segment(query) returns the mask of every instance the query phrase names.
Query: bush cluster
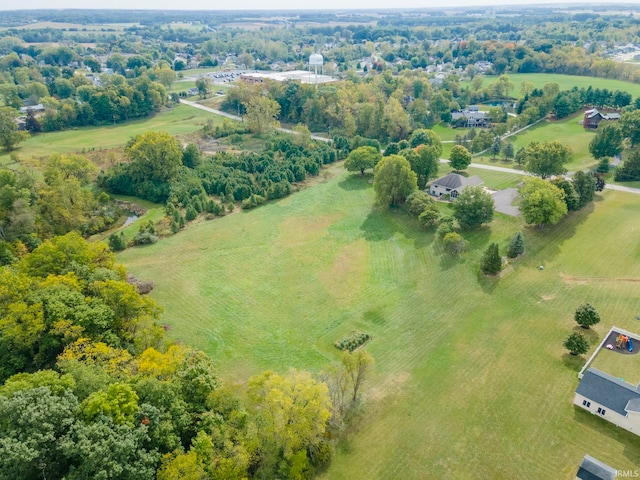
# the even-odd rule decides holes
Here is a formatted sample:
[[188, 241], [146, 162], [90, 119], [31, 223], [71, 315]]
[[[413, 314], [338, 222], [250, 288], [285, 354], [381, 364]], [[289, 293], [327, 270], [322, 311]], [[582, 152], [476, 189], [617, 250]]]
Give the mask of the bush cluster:
[[354, 330], [350, 334], [349, 336], [335, 342], [335, 346], [339, 349], [351, 353], [366, 343], [372, 338], [369, 334]]

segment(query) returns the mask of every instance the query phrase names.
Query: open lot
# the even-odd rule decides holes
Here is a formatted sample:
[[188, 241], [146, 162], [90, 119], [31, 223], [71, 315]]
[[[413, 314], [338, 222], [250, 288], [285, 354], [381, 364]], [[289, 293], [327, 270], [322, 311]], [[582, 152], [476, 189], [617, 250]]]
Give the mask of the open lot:
[[[637, 352], [640, 347], [640, 342], [634, 341], [634, 354], [630, 354], [624, 350], [625, 354], [617, 350], [609, 350], [605, 347], [601, 348], [590, 366], [610, 374], [627, 382], [637, 386], [640, 382], [640, 353]], [[635, 327], [636, 328], [629, 331], [636, 334], [635, 339], [640, 338], [640, 321], [637, 321]], [[611, 343], [614, 347], [616, 343]], [[589, 331], [585, 334], [589, 335]]]
[[[182, 105], [178, 105], [174, 108], [145, 119], [137, 120], [122, 124], [93, 127], [84, 127], [79, 129], [39, 134], [32, 137], [18, 147], [15, 152], [21, 159], [25, 160], [34, 157], [42, 157], [57, 153], [66, 153], [87, 151], [94, 148], [109, 149], [123, 146], [132, 136], [149, 131], [165, 131], [174, 135], [191, 133], [202, 128], [209, 119], [221, 123], [221, 117], [207, 112]], [[10, 164], [10, 155], [2, 151], [0, 155], [0, 166]]]
[[[635, 98], [640, 96], [640, 85], [619, 80], [600, 78], [594, 77], [539, 73], [527, 73], [523, 74], [508, 74], [510, 79], [514, 85], [514, 89], [512, 95], [516, 97], [520, 97], [520, 87], [523, 82], [532, 82], [536, 88], [541, 88], [545, 83], [554, 82], [560, 84], [560, 90], [569, 90], [574, 87], [583, 88], [593, 87], [603, 89], [627, 91]], [[484, 84], [488, 84], [494, 82], [497, 77], [489, 76], [485, 79]]]
[[[533, 141], [543, 142], [548, 141], [557, 141], [571, 148], [572, 154], [566, 168], [570, 171], [593, 168], [597, 163], [589, 152], [588, 146], [595, 134], [593, 131], [585, 130], [578, 122], [584, 113], [580, 112], [560, 120], [545, 120], [517, 135], [512, 136], [502, 142], [512, 142], [516, 151], [521, 147], [525, 147]], [[474, 157], [474, 162], [483, 163], [498, 163], [502, 166], [517, 166], [514, 160], [503, 165], [499, 157], [494, 161], [488, 153], [480, 157]]]
[[[580, 303], [591, 301], [604, 319], [593, 331], [594, 344], [614, 325], [633, 331], [640, 308], [637, 284], [620, 278], [640, 279], [640, 223], [629, 220], [640, 215], [637, 197], [613, 190], [552, 228], [524, 230], [527, 253], [498, 279], [490, 280], [477, 276], [478, 262], [488, 243], [498, 240], [503, 250], [509, 237], [522, 227], [520, 219], [498, 215], [491, 226], [465, 234], [471, 249], [461, 261], [443, 256], [433, 234], [419, 229], [414, 221], [401, 213], [374, 210], [370, 178], [343, 174], [335, 164], [320, 184], [259, 208], [201, 224], [151, 246], [127, 250], [117, 257], [138, 277], [157, 283], [152, 295], [162, 302], [171, 336], [210, 352], [227, 382], [267, 369], [284, 370], [293, 367], [317, 370], [340, 356], [332, 344], [355, 328], [374, 336], [368, 347], [377, 363], [366, 390], [367, 408], [356, 433], [342, 444], [324, 479], [384, 478], [423, 479], [574, 478], [576, 467], [586, 452], [619, 469], [635, 469], [640, 462], [640, 439], [576, 408], [571, 404], [579, 369], [586, 359], [572, 357], [564, 352], [561, 341], [574, 329], [573, 311]], [[497, 185], [498, 178], [484, 181]]]

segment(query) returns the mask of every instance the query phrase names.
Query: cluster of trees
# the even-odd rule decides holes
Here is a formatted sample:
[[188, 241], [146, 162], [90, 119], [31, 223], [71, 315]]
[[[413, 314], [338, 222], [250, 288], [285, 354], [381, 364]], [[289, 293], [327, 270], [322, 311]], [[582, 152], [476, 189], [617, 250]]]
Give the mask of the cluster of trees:
[[39, 245], [41, 241], [55, 235], [60, 235], [73, 231], [77, 231], [86, 236], [100, 232], [112, 226], [122, 215], [122, 209], [104, 193], [96, 192], [92, 187], [92, 182], [95, 175], [95, 166], [82, 155], [62, 155], [56, 154], [46, 159], [42, 176], [37, 179], [25, 171], [0, 170], [0, 265], [10, 264], [18, 260], [23, 254]]
[[[163, 132], [148, 132], [132, 138], [124, 149], [129, 163], [120, 163], [99, 174], [97, 181], [99, 186], [110, 192], [136, 196], [158, 202], [166, 203], [167, 229], [161, 232], [141, 232], [140, 241], [134, 241], [135, 245], [145, 243], [163, 233], [176, 232], [203, 212], [218, 215], [224, 214], [226, 210], [233, 210], [235, 202], [241, 202], [244, 208], [256, 207], [268, 199], [277, 199], [290, 194], [296, 184], [311, 176], [317, 175], [323, 165], [335, 162], [337, 158], [336, 150], [326, 143], [311, 140], [303, 135], [275, 135], [268, 141], [262, 153], [220, 153], [204, 159], [195, 143], [183, 147], [176, 138]], [[113, 242], [116, 249], [122, 247], [122, 239], [114, 237]]]
[[[581, 305], [575, 310], [574, 319], [579, 326], [585, 329], [589, 329], [590, 327], [599, 323], [600, 321], [600, 316], [596, 309], [589, 302]], [[573, 332], [567, 337], [563, 343], [563, 346], [569, 351], [571, 355], [581, 355], [587, 352], [589, 348], [589, 342], [583, 334], [579, 332]]]
[[542, 227], [546, 224], [556, 224], [570, 211], [579, 210], [593, 200], [596, 190], [604, 188], [603, 184], [599, 183], [597, 173], [579, 171], [570, 179], [558, 177], [550, 182], [541, 178], [531, 177], [525, 178], [524, 183], [520, 190], [521, 199], [520, 210], [526, 222], [530, 224]]
[[[594, 88], [590, 85], [587, 89], [574, 87], [570, 90], [559, 92], [556, 99], [554, 110], [557, 118], [564, 118], [578, 111], [586, 105], [602, 108], [608, 107], [609, 108], [620, 109], [632, 104], [632, 96], [627, 92], [618, 90], [612, 91], [606, 89]], [[639, 107], [636, 101], [635, 108]]]
[[[119, 74], [109, 75], [101, 75], [98, 82], [94, 82], [83, 73], [67, 66], [39, 66], [34, 60], [22, 59], [14, 53], [0, 59], [5, 64], [0, 67], [0, 99], [4, 105], [17, 109], [25, 104], [29, 105], [42, 104], [45, 108], [45, 115], [31, 115], [27, 118], [26, 127], [30, 132], [49, 131], [80, 126], [119, 122], [149, 116], [167, 104], [166, 87], [170, 86], [175, 78], [175, 73], [166, 65], [158, 66], [143, 75], [128, 79]], [[136, 57], [129, 57], [130, 62]]]
[[223, 385], [209, 356], [188, 346], [171, 344], [164, 337], [164, 330], [158, 323], [161, 308], [126, 281], [126, 271], [115, 264], [114, 256], [103, 243], [87, 243], [81, 236], [71, 233], [46, 241], [13, 266], [0, 267], [0, 289], [3, 299], [0, 316], [0, 478], [36, 479], [41, 478], [124, 478], [176, 480], [180, 478], [222, 479], [263, 478], [311, 478], [315, 469], [329, 462], [335, 445], [360, 399], [360, 392], [374, 361], [364, 350], [344, 354], [343, 362], [331, 366], [318, 375], [292, 370], [284, 374], [267, 372], [254, 376], [245, 385]]
[[[499, 250], [499, 244], [495, 242], [489, 245], [482, 256], [480, 264], [480, 271], [486, 275], [496, 275], [501, 271], [503, 263]], [[524, 246], [524, 239], [521, 232], [516, 232], [516, 234], [510, 239], [507, 250], [507, 258], [514, 259], [523, 254], [525, 249]]]
[[[408, 138], [413, 130], [429, 128], [441, 120], [450, 119], [450, 112], [461, 108], [478, 99], [472, 96], [474, 86], [461, 88], [460, 79], [453, 74], [439, 87], [432, 86], [427, 75], [421, 72], [403, 72], [399, 75], [393, 75], [390, 70], [386, 70], [380, 75], [362, 78], [351, 76], [342, 82], [318, 86], [317, 91], [314, 86], [292, 81], [251, 84], [240, 82], [239, 88], [230, 90], [221, 107], [230, 112], [244, 114], [256, 109], [251, 103], [258, 100], [264, 104], [260, 109], [269, 111], [283, 121], [294, 124], [301, 123], [316, 131], [332, 131], [349, 138], [357, 135], [378, 140], [383, 143], [396, 142]], [[504, 125], [500, 134], [526, 120], [523, 126], [542, 116], [536, 111], [536, 116], [526, 115], [518, 119], [509, 119]], [[496, 106], [496, 122], [505, 122], [506, 112], [502, 108]], [[503, 74], [494, 84], [510, 83], [509, 77]]]

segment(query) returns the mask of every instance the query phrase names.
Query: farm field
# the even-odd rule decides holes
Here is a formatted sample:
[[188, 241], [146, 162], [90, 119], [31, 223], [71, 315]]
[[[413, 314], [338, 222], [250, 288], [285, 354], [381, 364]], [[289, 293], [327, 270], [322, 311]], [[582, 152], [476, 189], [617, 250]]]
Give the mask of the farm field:
[[[520, 87], [522, 82], [532, 82], [537, 88], [541, 88], [545, 83], [554, 82], [560, 84], [560, 90], [569, 90], [575, 86], [579, 88], [587, 88], [591, 86], [595, 88], [626, 91], [630, 93], [634, 98], [640, 96], [640, 84], [636, 84], [619, 80], [585, 76], [578, 76], [557, 74], [537, 73], [508, 74], [510, 79], [514, 85], [513, 96], [520, 96]], [[493, 83], [497, 77], [487, 76], [483, 84]]]
[[[165, 131], [174, 135], [191, 133], [201, 128], [210, 118], [215, 122], [221, 122], [221, 117], [207, 112], [182, 105], [173, 108], [146, 119], [136, 120], [122, 124], [94, 127], [85, 127], [77, 129], [39, 134], [30, 138], [19, 146], [15, 151], [21, 159], [27, 159], [31, 157], [41, 157], [50, 155], [54, 153], [63, 153], [78, 152], [95, 148], [108, 149], [123, 146], [132, 136], [152, 130]], [[0, 155], [0, 166], [10, 164], [10, 155], [2, 151]]]
[[225, 381], [242, 380], [265, 369], [285, 370], [291, 367], [318, 370], [341, 355], [332, 344], [356, 328], [374, 336], [368, 347], [377, 363], [366, 389], [367, 409], [356, 432], [343, 443], [323, 479], [416, 478], [420, 479], [574, 478], [576, 468], [586, 452], [619, 469], [635, 469], [640, 462], [640, 439], [576, 408], [571, 404], [579, 371], [586, 358], [575, 358], [565, 353], [561, 342], [574, 328], [573, 309], [586, 300], [594, 304], [604, 320], [593, 331], [593, 344], [614, 324], [634, 332], [640, 307], [636, 284], [619, 278], [640, 278], [640, 251], [637, 241], [640, 225], [627, 219], [640, 214], [640, 204], [633, 195], [610, 191], [580, 212], [572, 214], [555, 227], [523, 230], [528, 252], [498, 280], [479, 278], [476, 270], [483, 251], [491, 241], [498, 241], [503, 249], [512, 233], [523, 228], [519, 219], [498, 215], [491, 226], [464, 235], [471, 247], [464, 260], [454, 260], [442, 255], [433, 234], [419, 230], [415, 222], [401, 213], [372, 210], [373, 192], [369, 179], [345, 174], [334, 164], [323, 183], [257, 209], [206, 222], [148, 247], [127, 250], [117, 256], [136, 277], [157, 283], [152, 295], [162, 303], [170, 335], [211, 353]]

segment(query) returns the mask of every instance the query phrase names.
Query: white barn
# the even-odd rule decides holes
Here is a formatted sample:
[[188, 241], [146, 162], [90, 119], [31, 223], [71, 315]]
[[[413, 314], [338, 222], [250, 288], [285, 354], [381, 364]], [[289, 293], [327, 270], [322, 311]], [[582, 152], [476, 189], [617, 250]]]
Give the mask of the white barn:
[[584, 374], [575, 392], [574, 404], [594, 414], [602, 417], [617, 426], [636, 434], [640, 436], [640, 385], [637, 387], [594, 368], [589, 368]]

